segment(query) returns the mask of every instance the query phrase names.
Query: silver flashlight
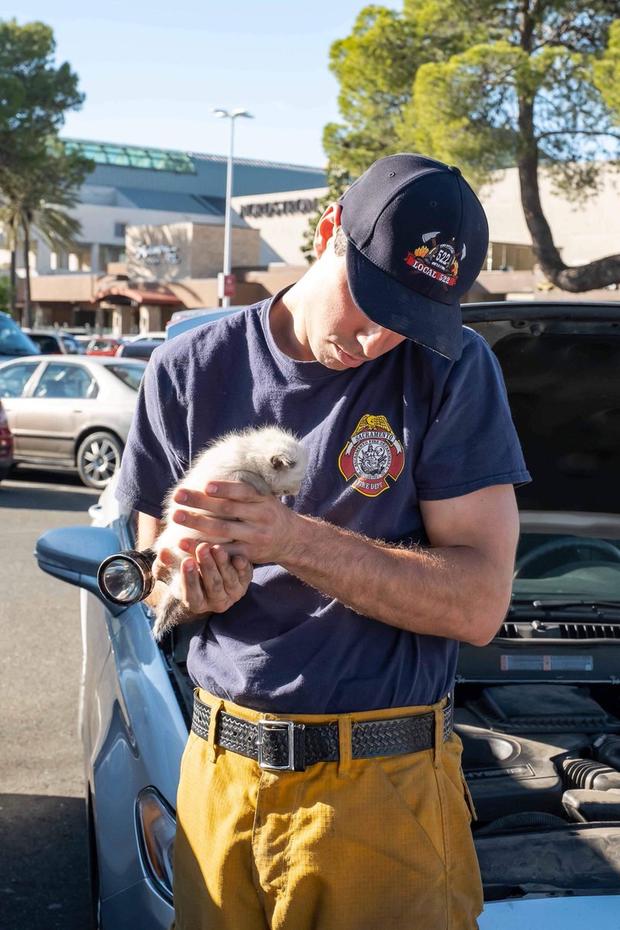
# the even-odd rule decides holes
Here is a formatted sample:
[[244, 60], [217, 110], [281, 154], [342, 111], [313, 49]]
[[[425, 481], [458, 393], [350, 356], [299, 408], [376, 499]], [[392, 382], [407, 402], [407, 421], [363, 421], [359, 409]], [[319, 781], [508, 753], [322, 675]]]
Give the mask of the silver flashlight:
[[147, 598], [153, 589], [155, 582], [151, 570], [157, 554], [151, 549], [143, 550], [126, 550], [112, 555], [103, 560], [98, 568], [97, 581], [100, 590], [104, 597], [113, 603], [125, 606], [129, 606]]

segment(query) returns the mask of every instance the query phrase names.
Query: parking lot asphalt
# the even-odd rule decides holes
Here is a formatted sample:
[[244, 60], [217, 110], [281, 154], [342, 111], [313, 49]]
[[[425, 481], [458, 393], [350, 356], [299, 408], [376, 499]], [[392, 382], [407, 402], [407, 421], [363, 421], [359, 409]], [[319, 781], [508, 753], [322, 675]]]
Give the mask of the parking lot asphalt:
[[0, 662], [2, 711], [0, 715], [0, 922], [1, 930], [88, 930], [90, 925], [81, 749], [77, 731], [78, 691], [81, 661], [78, 589], [62, 584], [39, 570], [32, 554], [37, 537], [45, 530], [65, 525], [89, 523], [88, 509], [97, 499], [97, 493], [84, 487], [75, 475], [21, 468], [0, 484]]

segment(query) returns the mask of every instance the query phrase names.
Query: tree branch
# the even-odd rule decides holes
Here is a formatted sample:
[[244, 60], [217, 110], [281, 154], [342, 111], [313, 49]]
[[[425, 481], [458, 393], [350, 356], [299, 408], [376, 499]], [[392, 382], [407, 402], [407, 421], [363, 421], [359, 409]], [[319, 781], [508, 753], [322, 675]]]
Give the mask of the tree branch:
[[620, 133], [616, 133], [603, 130], [599, 131], [593, 130], [568, 129], [564, 130], [550, 130], [539, 134], [535, 136], [536, 141], [540, 141], [540, 140], [550, 136], [561, 135], [582, 135], [599, 137], [604, 136], [620, 140]]
[[519, 126], [522, 138], [522, 145], [518, 165], [522, 202], [526, 223], [531, 234], [534, 254], [548, 280], [563, 290], [578, 293], [620, 282], [620, 254], [611, 255], [580, 266], [569, 267], [564, 263], [554, 242], [551, 230], [542, 210], [538, 180], [538, 149], [533, 133], [533, 110], [531, 104], [521, 101], [519, 111]]
[[585, 265], [555, 269], [541, 265], [545, 274], [550, 281], [561, 289], [574, 293], [579, 293], [595, 289], [607, 287], [620, 281], [620, 254], [614, 254], [598, 259]]

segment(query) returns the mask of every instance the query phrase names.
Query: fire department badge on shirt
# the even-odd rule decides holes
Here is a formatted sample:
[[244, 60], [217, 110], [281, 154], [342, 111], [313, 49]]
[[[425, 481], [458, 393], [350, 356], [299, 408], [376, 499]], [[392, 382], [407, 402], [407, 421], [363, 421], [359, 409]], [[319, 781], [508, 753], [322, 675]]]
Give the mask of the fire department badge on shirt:
[[404, 450], [401, 442], [396, 438], [386, 417], [379, 415], [366, 414], [360, 420], [348, 443], [341, 452], [338, 461], [339, 468], [346, 481], [354, 479], [352, 486], [355, 490], [367, 497], [376, 497], [390, 487], [387, 478], [391, 478], [394, 483], [404, 468]]

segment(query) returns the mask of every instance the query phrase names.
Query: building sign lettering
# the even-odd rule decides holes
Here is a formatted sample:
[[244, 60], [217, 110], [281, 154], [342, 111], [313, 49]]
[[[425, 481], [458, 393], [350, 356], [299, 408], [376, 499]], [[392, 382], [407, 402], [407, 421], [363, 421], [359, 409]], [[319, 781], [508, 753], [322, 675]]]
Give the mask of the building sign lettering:
[[176, 246], [162, 244], [156, 245], [149, 245], [145, 243], [138, 243], [135, 248], [135, 260], [142, 261], [147, 265], [152, 266], [156, 266], [161, 265], [162, 261], [172, 265], [177, 265], [181, 263], [181, 259]]
[[319, 207], [319, 198], [300, 198], [298, 199], [274, 202], [261, 202], [245, 204], [240, 207], [240, 216], [244, 217], [248, 216], [253, 218], [272, 217], [300, 214], [309, 214], [317, 211]]

